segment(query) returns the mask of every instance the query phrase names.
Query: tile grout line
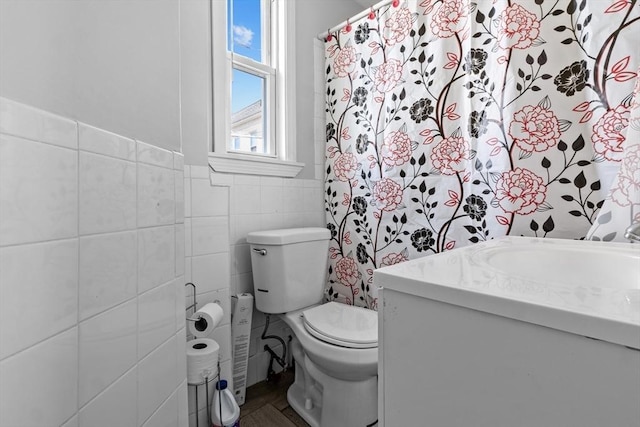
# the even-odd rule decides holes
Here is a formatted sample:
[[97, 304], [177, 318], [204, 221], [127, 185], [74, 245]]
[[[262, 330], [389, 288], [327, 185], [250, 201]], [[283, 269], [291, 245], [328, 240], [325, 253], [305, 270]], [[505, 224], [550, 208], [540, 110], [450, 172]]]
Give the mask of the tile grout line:
[[80, 125], [76, 119], [75, 123], [76, 127], [76, 157], [77, 155], [76, 186], [77, 191], [76, 198], [76, 211], [77, 217], [76, 230], [77, 234], [75, 238], [76, 242], [77, 262], [76, 281], [77, 279], [76, 300], [76, 342], [77, 347], [76, 352], [77, 357], [76, 364], [77, 375], [76, 382], [76, 412], [77, 418], [79, 421], [80, 403], [81, 399], [80, 392], [80, 386], [81, 382], [80, 373], [81, 347], [80, 342], [81, 338], [80, 329], [80, 319], [81, 315], [80, 311], [80, 289], [82, 284], [80, 278], [81, 264], [80, 259], [81, 255], [80, 250], [80, 196], [81, 192], [80, 173]]

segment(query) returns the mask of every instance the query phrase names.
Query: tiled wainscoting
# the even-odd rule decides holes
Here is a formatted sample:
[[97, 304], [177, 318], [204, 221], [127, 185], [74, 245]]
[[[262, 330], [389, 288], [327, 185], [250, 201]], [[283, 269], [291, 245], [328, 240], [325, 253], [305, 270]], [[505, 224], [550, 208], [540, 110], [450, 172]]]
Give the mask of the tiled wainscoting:
[[[253, 292], [253, 283], [249, 247], [246, 241], [247, 232], [287, 227], [324, 226], [322, 182], [318, 180], [293, 179], [212, 173], [207, 166], [187, 166], [184, 170], [185, 219], [184, 226], [185, 250], [185, 281], [196, 283], [198, 307], [217, 300], [221, 302], [225, 315], [223, 320], [210, 337], [220, 344], [221, 376], [233, 384], [231, 353], [230, 297], [239, 293]], [[270, 355], [263, 351], [264, 343], [260, 338], [265, 321], [264, 315], [254, 310], [252, 335], [247, 383], [251, 385], [265, 379]], [[206, 389], [201, 385], [198, 389], [198, 418], [201, 426], [206, 424]], [[276, 318], [269, 329], [270, 333], [286, 337], [290, 332], [284, 323]], [[195, 387], [189, 387], [189, 402], [190, 426], [195, 427]], [[192, 303], [192, 296], [189, 292], [185, 303], [186, 307]], [[276, 351], [281, 351], [281, 346], [269, 342]], [[210, 398], [213, 387], [213, 382], [210, 386]]]
[[[231, 312], [230, 295], [229, 225], [228, 206], [229, 192], [228, 188], [211, 186], [207, 167], [184, 166], [185, 226], [181, 231], [185, 241], [185, 278], [187, 282], [193, 282], [197, 288], [197, 307], [200, 308], [208, 303], [218, 301], [224, 312], [224, 318], [208, 337], [215, 340], [220, 346], [219, 354], [221, 378], [226, 379], [231, 388], [233, 384], [231, 358], [231, 339], [230, 318]], [[189, 386], [189, 426], [196, 427], [196, 412], [200, 426], [207, 426], [206, 395], [205, 386], [194, 387]], [[185, 306], [193, 304], [192, 287], [187, 287]], [[215, 380], [209, 383], [209, 400], [211, 400], [215, 386]], [[195, 394], [197, 389], [198, 395], [197, 412]], [[194, 338], [188, 334], [187, 339]]]
[[8, 100], [0, 98], [0, 425], [5, 426], [181, 426], [187, 426], [187, 402], [184, 294], [184, 250], [183, 155], [130, 139]]
[[[325, 227], [323, 196], [324, 182], [320, 179], [294, 179], [246, 175], [232, 175], [209, 172], [209, 178], [213, 186], [211, 191], [216, 193], [216, 207], [227, 210], [229, 223], [230, 287], [231, 295], [246, 292], [253, 293], [253, 280], [249, 245], [246, 240], [247, 232], [292, 227]], [[254, 309], [252, 325], [247, 384], [249, 386], [265, 379], [270, 355], [262, 349], [267, 342], [276, 352], [281, 352], [281, 347], [276, 340], [260, 340], [265, 322], [265, 315]], [[291, 334], [290, 329], [277, 317], [273, 317], [268, 333], [285, 337]], [[205, 170], [191, 166], [192, 183], [196, 180], [193, 175], [204, 176]], [[195, 188], [192, 188], [192, 198], [196, 198]], [[196, 269], [192, 271], [195, 278]]]

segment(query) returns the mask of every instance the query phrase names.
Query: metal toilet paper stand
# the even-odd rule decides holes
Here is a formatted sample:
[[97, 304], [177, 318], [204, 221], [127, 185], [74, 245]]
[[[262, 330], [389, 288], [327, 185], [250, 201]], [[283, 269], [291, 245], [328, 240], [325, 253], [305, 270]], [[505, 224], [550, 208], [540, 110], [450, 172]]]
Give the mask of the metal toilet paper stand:
[[[215, 379], [220, 380], [220, 362], [218, 358], [217, 365], [217, 373], [214, 377], [206, 376], [202, 382], [196, 383], [187, 383], [188, 386], [196, 388], [195, 397], [195, 410], [196, 427], [199, 427], [199, 415], [198, 392], [198, 387], [204, 385], [205, 385], [206, 404], [207, 412], [207, 422], [209, 423], [211, 419], [209, 399], [209, 383]], [[201, 319], [198, 317], [194, 317], [197, 310], [197, 305], [196, 296], [197, 292], [196, 285], [191, 282], [187, 282], [184, 287], [191, 286], [193, 289], [193, 303], [186, 307], [186, 311], [193, 309], [193, 313], [192, 317], [187, 316], [185, 320], [195, 322]], [[214, 300], [214, 302], [219, 304], [220, 300]]]

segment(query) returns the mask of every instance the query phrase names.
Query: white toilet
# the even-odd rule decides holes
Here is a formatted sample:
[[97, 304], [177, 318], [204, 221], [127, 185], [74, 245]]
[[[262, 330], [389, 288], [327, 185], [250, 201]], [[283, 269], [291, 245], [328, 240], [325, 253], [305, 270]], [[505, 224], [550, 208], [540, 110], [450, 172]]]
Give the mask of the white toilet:
[[264, 313], [280, 314], [293, 331], [292, 353], [295, 360], [295, 383], [289, 388], [287, 396], [289, 403], [302, 418], [313, 427], [345, 426], [354, 427], [364, 427], [376, 424], [377, 414], [378, 316], [377, 312], [363, 308], [332, 302], [322, 304], [326, 279], [330, 231], [323, 228], [297, 228], [248, 233], [247, 240], [251, 245], [251, 252], [256, 308]]

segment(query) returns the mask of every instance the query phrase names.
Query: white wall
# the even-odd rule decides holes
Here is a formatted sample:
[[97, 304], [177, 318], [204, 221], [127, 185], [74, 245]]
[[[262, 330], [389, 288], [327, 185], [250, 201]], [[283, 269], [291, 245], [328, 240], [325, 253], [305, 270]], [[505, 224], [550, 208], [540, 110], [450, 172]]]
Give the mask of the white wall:
[[179, 0], [1, 0], [0, 5], [0, 95], [30, 105], [79, 121], [176, 151], [180, 151], [179, 78]]
[[184, 240], [180, 232], [183, 228], [183, 156], [0, 97], [0, 426], [133, 426], [154, 427], [187, 425], [187, 401], [184, 293]]

